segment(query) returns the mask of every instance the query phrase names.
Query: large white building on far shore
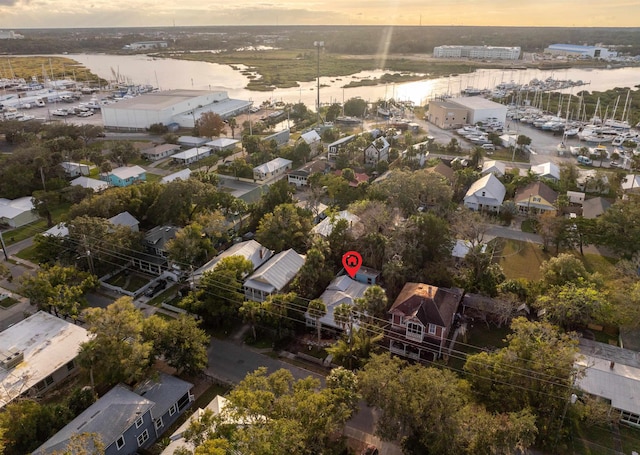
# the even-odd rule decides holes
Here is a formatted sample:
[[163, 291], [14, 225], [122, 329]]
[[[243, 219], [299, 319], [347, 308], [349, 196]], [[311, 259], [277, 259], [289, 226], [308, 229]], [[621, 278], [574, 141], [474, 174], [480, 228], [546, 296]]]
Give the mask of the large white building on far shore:
[[460, 58], [483, 59], [518, 60], [520, 57], [521, 51], [521, 47], [476, 46], [449, 45], [434, 47], [433, 58]]
[[224, 118], [228, 118], [239, 114], [248, 111], [253, 102], [229, 98], [226, 91], [173, 90], [143, 94], [133, 98], [120, 101], [116, 103], [102, 106], [102, 115], [105, 128], [123, 130], [143, 130], [154, 124], [161, 123], [165, 125], [176, 124], [183, 128], [193, 128], [195, 123], [204, 112], [213, 112]]
[[609, 49], [599, 46], [592, 46], [568, 44], [552, 44], [545, 48], [543, 53], [553, 55], [562, 56], [584, 58], [609, 59], [617, 56], [617, 52], [608, 50]]

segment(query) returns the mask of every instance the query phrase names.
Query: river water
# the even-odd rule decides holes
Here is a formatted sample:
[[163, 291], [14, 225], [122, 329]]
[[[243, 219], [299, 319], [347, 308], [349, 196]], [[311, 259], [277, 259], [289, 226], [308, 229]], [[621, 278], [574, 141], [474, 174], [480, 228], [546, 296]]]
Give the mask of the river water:
[[[617, 87], [627, 87], [637, 90], [636, 84], [640, 84], [640, 67], [608, 69], [577, 69], [547, 70], [527, 69], [519, 70], [483, 69], [467, 74], [395, 84], [348, 88], [343, 88], [350, 80], [378, 77], [389, 71], [375, 70], [337, 78], [321, 77], [320, 100], [322, 104], [343, 101], [357, 96], [369, 101], [392, 98], [403, 101], [411, 101], [417, 104], [423, 104], [434, 97], [448, 93], [455, 94], [468, 87], [491, 89], [503, 82], [529, 83], [534, 78], [542, 80], [547, 78], [581, 80], [588, 84], [563, 91], [575, 94], [582, 90], [593, 91], [603, 91]], [[149, 84], [164, 90], [173, 89], [226, 90], [230, 97], [251, 100], [257, 105], [266, 100], [291, 103], [302, 102], [309, 106], [316, 106], [316, 81], [300, 83], [300, 87], [285, 89], [276, 89], [270, 92], [258, 92], [245, 89], [249, 79], [231, 66], [203, 62], [169, 59], [161, 59], [140, 55], [68, 54], [63, 56], [77, 61], [105, 80], [114, 80], [114, 73], [136, 84]]]

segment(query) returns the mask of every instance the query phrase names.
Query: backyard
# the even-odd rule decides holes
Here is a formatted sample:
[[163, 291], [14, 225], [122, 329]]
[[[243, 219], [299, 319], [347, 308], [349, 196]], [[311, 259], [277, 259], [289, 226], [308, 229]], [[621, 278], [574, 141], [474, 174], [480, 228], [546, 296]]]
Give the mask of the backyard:
[[153, 279], [152, 277], [128, 270], [123, 270], [106, 281], [110, 285], [119, 287], [130, 292], [134, 292], [146, 285]]

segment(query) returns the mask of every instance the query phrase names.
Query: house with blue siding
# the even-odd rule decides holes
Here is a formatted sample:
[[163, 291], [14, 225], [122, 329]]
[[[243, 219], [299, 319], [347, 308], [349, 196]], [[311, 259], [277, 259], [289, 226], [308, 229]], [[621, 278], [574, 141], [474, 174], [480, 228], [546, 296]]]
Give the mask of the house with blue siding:
[[146, 170], [139, 166], [135, 165], [129, 167], [125, 166], [114, 169], [105, 175], [101, 175], [101, 179], [107, 181], [111, 185], [121, 187], [129, 186], [135, 183], [145, 181], [146, 179]]
[[33, 452], [33, 455], [46, 455], [56, 453], [64, 453], [73, 436], [85, 433], [92, 434], [102, 442], [105, 455], [136, 455], [139, 450], [149, 448], [162, 434], [190, 405], [194, 398], [190, 391], [194, 385], [169, 375], [160, 372], [157, 378], [145, 381], [133, 391], [121, 384], [113, 388]]

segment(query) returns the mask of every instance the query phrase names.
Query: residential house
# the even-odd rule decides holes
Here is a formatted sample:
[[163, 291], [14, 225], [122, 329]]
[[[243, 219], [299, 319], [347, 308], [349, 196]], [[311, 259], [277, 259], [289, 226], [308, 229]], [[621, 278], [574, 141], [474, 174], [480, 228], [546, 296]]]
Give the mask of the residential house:
[[584, 203], [585, 197], [585, 192], [567, 191], [567, 199], [568, 197], [570, 203], [572, 204], [581, 205]]
[[134, 217], [127, 211], [118, 214], [108, 219], [109, 223], [115, 226], [122, 226], [130, 228], [134, 232], [139, 232], [139, 221]]
[[558, 197], [557, 193], [544, 183], [540, 181], [536, 181], [531, 183], [524, 187], [519, 189], [515, 194], [514, 201], [520, 212], [525, 214], [549, 212], [557, 210], [556, 203]]
[[5, 224], [12, 228], [20, 227], [38, 220], [39, 216], [34, 211], [34, 205], [31, 197], [23, 197], [12, 200], [0, 198], [0, 224]]
[[34, 451], [32, 455], [47, 455], [57, 453], [64, 453], [73, 436], [84, 433], [95, 433], [104, 446], [104, 455], [135, 455], [139, 448], [148, 448], [154, 441], [155, 431], [151, 411], [153, 402], [135, 393], [122, 385], [117, 385], [60, 430]]
[[327, 217], [325, 212], [328, 208], [328, 206], [318, 201], [312, 201], [308, 199], [304, 201], [297, 201], [296, 206], [302, 209], [310, 211], [314, 218], [313, 222], [314, 226]]
[[[361, 183], [365, 183], [369, 182], [369, 176], [365, 173], [355, 173], [354, 171], [354, 180], [349, 181], [349, 186], [355, 188], [357, 188]], [[338, 176], [342, 176], [342, 170], [337, 170], [333, 173]]]
[[326, 160], [321, 159], [306, 164], [299, 169], [289, 172], [287, 175], [289, 183], [295, 185], [296, 187], [309, 186], [308, 179], [311, 175], [318, 173], [326, 174], [329, 172], [330, 168]]
[[208, 147], [195, 147], [172, 155], [172, 160], [176, 163], [186, 165], [196, 162], [211, 155], [212, 149]]
[[426, 169], [428, 172], [437, 174], [441, 176], [449, 185], [453, 185], [455, 174], [454, 170], [441, 161], [435, 166]]
[[292, 249], [288, 249], [273, 256], [245, 280], [243, 287], [246, 300], [250, 300], [258, 302], [263, 302], [269, 295], [282, 292], [299, 272], [305, 261], [305, 256], [299, 254]]
[[340, 139], [328, 145], [328, 159], [333, 160], [337, 157], [340, 151], [344, 148], [351, 142], [356, 139], [356, 135], [351, 135]]
[[556, 181], [560, 181], [560, 169], [555, 163], [547, 162], [542, 164], [536, 165], [531, 167], [531, 172], [536, 175], [541, 179], [547, 179]]
[[379, 284], [381, 276], [381, 272], [372, 268], [364, 266], [361, 266], [357, 271], [354, 276], [354, 280], [364, 284], [373, 285]]
[[189, 179], [192, 171], [188, 168], [186, 168], [181, 170], [163, 177], [160, 182], [161, 184], [165, 184], [177, 180], [181, 180], [185, 181]]
[[174, 154], [180, 150], [180, 146], [175, 144], [163, 144], [150, 148], [141, 151], [141, 155], [151, 161], [157, 161], [164, 158], [168, 157]]
[[640, 174], [629, 174], [621, 181], [621, 188], [623, 192], [628, 193], [640, 193]]
[[[362, 297], [370, 285], [359, 282], [352, 279], [345, 274], [334, 279], [324, 291], [320, 298], [325, 304], [327, 311], [325, 315], [319, 319], [322, 327], [337, 330], [343, 330], [343, 327], [336, 323], [334, 319], [334, 312], [336, 307], [341, 304], [354, 305], [356, 299]], [[316, 327], [316, 320], [306, 311], [305, 316], [306, 327]], [[357, 322], [354, 327], [358, 326]]]
[[132, 166], [125, 166], [114, 169], [106, 174], [101, 176], [101, 179], [106, 181], [113, 186], [124, 187], [132, 185], [132, 184], [146, 180], [146, 170], [139, 166], [136, 165]]
[[209, 271], [213, 271], [221, 259], [232, 256], [241, 256], [249, 260], [253, 263], [253, 270], [257, 269], [269, 259], [273, 255], [273, 251], [270, 250], [263, 246], [258, 242], [252, 239], [235, 244], [228, 249], [221, 253], [205, 264], [193, 272], [193, 277], [194, 281], [199, 281], [203, 274]]
[[304, 141], [310, 148], [312, 157], [316, 156], [322, 152], [323, 150], [322, 144], [321, 137], [316, 130], [311, 130], [300, 135], [300, 140]]
[[66, 224], [64, 223], [57, 223], [59, 224], [55, 225], [44, 232], [43, 235], [44, 235], [52, 237], [63, 238], [67, 237], [69, 234], [69, 230]]
[[450, 289], [437, 287], [421, 283], [406, 283], [389, 311], [391, 318], [391, 326], [387, 335], [389, 339], [390, 352], [417, 360], [431, 361], [441, 357], [454, 322], [454, 316], [462, 299], [463, 291], [457, 288]]
[[390, 145], [385, 137], [379, 137], [372, 142], [364, 151], [364, 163], [375, 166], [382, 161], [389, 162], [389, 155]]
[[178, 144], [185, 147], [197, 148], [202, 146], [211, 140], [208, 138], [203, 137], [185, 136], [180, 136], [178, 139]]
[[293, 161], [278, 157], [268, 162], [256, 167], [255, 166], [253, 170], [254, 180], [266, 180], [285, 175], [287, 171], [292, 168], [292, 162]]
[[327, 238], [331, 233], [336, 222], [342, 219], [346, 220], [349, 224], [349, 228], [356, 237], [362, 233], [362, 225], [359, 217], [346, 210], [344, 210], [326, 218], [312, 228], [312, 233], [316, 234], [322, 237]]
[[483, 162], [483, 165], [481, 173], [483, 176], [489, 173], [493, 173], [496, 177], [501, 178], [505, 175], [506, 171], [506, 166], [504, 162], [493, 160], [488, 160]]
[[428, 140], [413, 145], [402, 152], [401, 155], [402, 159], [406, 161], [412, 161], [416, 162], [421, 169], [425, 164], [430, 154], [428, 150], [429, 143], [433, 140]]
[[160, 372], [157, 379], [145, 381], [133, 391], [121, 384], [113, 388], [33, 452], [34, 455], [43, 455], [63, 452], [74, 435], [85, 433], [95, 433], [105, 446], [104, 455], [134, 455], [151, 446], [160, 436], [189, 406], [194, 399], [190, 392], [193, 385], [180, 379]]
[[504, 186], [493, 173], [490, 173], [473, 183], [467, 192], [464, 198], [464, 206], [472, 210], [479, 211], [499, 212], [507, 190]]
[[290, 129], [285, 129], [269, 135], [263, 138], [261, 142], [270, 143], [275, 140], [276, 145], [279, 147], [288, 143], [290, 139]]
[[48, 390], [79, 371], [76, 360], [81, 344], [90, 341], [92, 336], [86, 329], [44, 311], [40, 311], [0, 332], [0, 393], [0, 409], [22, 395], [42, 395]]
[[579, 346], [580, 351], [577, 355], [574, 365], [580, 373], [576, 375], [575, 386], [590, 395], [603, 399], [611, 405], [610, 417], [619, 416], [621, 422], [637, 428], [640, 427], [640, 396], [638, 392], [640, 388], [640, 364], [637, 352], [611, 345], [581, 338]]
[[[452, 249], [451, 256], [456, 260], [463, 260], [471, 250], [473, 246], [472, 242], [467, 240], [457, 239]], [[480, 248], [482, 253], [486, 252], [487, 244], [482, 243]]]
[[72, 162], [62, 162], [60, 164], [64, 170], [67, 177], [74, 178], [80, 176], [88, 176], [90, 173], [90, 169], [89, 165], [85, 164], [78, 163]]
[[210, 141], [205, 144], [206, 146], [211, 148], [215, 152], [232, 152], [240, 141], [232, 138], [224, 137], [219, 137]]
[[[600, 170], [590, 169], [589, 170], [579, 169], [578, 172], [578, 176], [576, 180], [576, 184], [579, 190], [582, 191], [592, 193], [607, 193], [609, 190], [609, 183], [608, 176]], [[640, 180], [636, 183], [640, 185]]]
[[70, 182], [70, 186], [80, 186], [84, 188], [91, 188], [95, 193], [100, 192], [108, 188], [109, 184], [104, 181], [91, 178], [84, 176], [80, 176]]
[[609, 201], [601, 197], [597, 197], [585, 200], [582, 206], [582, 214], [583, 218], [590, 219], [594, 219], [599, 217], [608, 210], [611, 205]]
[[153, 255], [165, 258], [167, 257], [168, 253], [166, 246], [167, 242], [175, 237], [180, 228], [173, 226], [157, 226], [147, 231], [144, 235], [143, 243], [147, 251]]
[[192, 384], [176, 377], [160, 372], [157, 378], [152, 378], [148, 379], [136, 387], [134, 392], [152, 402], [151, 415], [154, 424], [155, 434], [154, 441], [176, 421], [191, 404], [194, 400], [194, 396], [191, 394]]

